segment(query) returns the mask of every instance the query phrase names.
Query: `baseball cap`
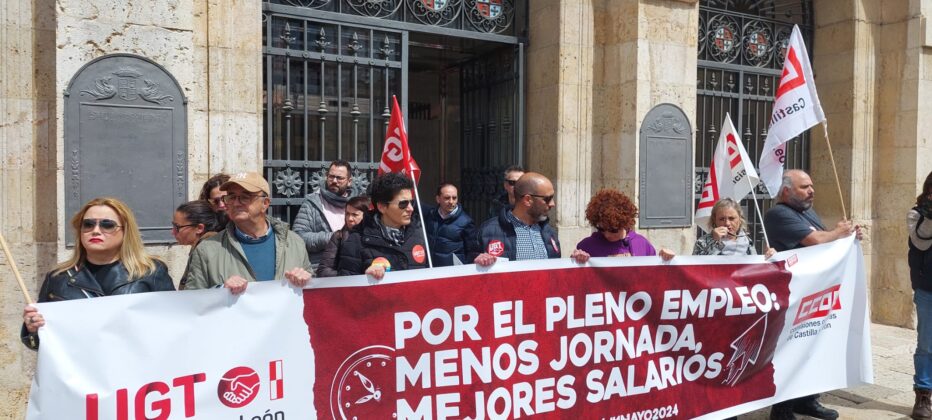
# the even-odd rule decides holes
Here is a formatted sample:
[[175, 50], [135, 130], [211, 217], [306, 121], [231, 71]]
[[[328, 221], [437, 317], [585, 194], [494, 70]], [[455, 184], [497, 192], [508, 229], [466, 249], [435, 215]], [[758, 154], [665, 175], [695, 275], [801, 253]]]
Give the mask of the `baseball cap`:
[[229, 180], [220, 186], [220, 191], [226, 191], [231, 184], [237, 184], [249, 192], [253, 193], [261, 191], [270, 196], [270, 188], [268, 182], [260, 175], [256, 172], [239, 172], [230, 176]]

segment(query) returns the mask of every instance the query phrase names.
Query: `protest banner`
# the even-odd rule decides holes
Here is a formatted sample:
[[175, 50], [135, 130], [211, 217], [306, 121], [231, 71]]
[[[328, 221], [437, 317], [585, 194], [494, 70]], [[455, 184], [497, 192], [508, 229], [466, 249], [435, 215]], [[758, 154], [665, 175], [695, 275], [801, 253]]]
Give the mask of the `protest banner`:
[[679, 256], [665, 265], [656, 257], [598, 258], [581, 267], [569, 259], [499, 263], [486, 270], [463, 266], [391, 273], [375, 287], [363, 276], [316, 280], [302, 295], [278, 282], [251, 284], [243, 296], [233, 297], [225, 290], [157, 293], [38, 305], [48, 322], [41, 332], [40, 360], [30, 400], [29, 419], [97, 418], [136, 419], [226, 418], [245, 420], [289, 418], [473, 418], [719, 418], [750, 411], [784, 399], [872, 382], [865, 279], [860, 245], [852, 238], [779, 254], [776, 262], [763, 262], [760, 256], [706, 257]]

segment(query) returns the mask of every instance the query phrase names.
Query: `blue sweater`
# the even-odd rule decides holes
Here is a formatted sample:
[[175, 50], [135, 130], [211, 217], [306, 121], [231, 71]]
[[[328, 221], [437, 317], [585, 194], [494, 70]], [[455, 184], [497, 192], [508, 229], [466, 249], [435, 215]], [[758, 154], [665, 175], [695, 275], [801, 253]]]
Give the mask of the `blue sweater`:
[[234, 227], [234, 233], [242, 247], [247, 260], [252, 269], [257, 281], [261, 281], [274, 280], [275, 275], [276, 251], [276, 245], [275, 236], [270, 226], [265, 235], [259, 238], [251, 238]]

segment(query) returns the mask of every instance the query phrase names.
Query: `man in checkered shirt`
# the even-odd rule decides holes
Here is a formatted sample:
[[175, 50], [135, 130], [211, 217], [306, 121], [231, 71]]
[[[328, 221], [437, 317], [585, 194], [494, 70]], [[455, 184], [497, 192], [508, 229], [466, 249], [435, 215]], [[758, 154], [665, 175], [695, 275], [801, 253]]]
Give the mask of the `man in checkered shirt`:
[[[552, 182], [546, 177], [538, 173], [527, 172], [518, 179], [514, 187], [515, 204], [513, 208], [503, 208], [498, 215], [485, 221], [479, 228], [478, 239], [480, 249], [484, 251], [475, 260], [476, 265], [485, 266], [493, 265], [499, 256], [511, 260], [525, 260], [555, 258], [561, 258], [561, 250], [559, 240], [555, 231], [549, 224], [548, 211], [555, 206], [555, 192]], [[574, 250], [571, 257], [578, 262], [585, 263], [590, 256], [582, 250]]]

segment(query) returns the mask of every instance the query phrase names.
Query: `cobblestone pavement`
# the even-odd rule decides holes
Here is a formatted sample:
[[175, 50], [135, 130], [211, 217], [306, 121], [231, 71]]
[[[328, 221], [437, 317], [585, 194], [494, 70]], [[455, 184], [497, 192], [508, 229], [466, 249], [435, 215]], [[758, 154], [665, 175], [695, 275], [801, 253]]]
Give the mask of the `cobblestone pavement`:
[[[823, 393], [820, 400], [823, 404], [839, 411], [841, 419], [867, 420], [908, 419], [914, 400], [912, 388], [913, 363], [912, 358], [916, 343], [915, 330], [872, 324], [871, 330], [875, 384]], [[769, 415], [769, 407], [739, 416], [739, 420], [767, 420]], [[811, 419], [806, 416], [796, 416], [800, 419]]]

